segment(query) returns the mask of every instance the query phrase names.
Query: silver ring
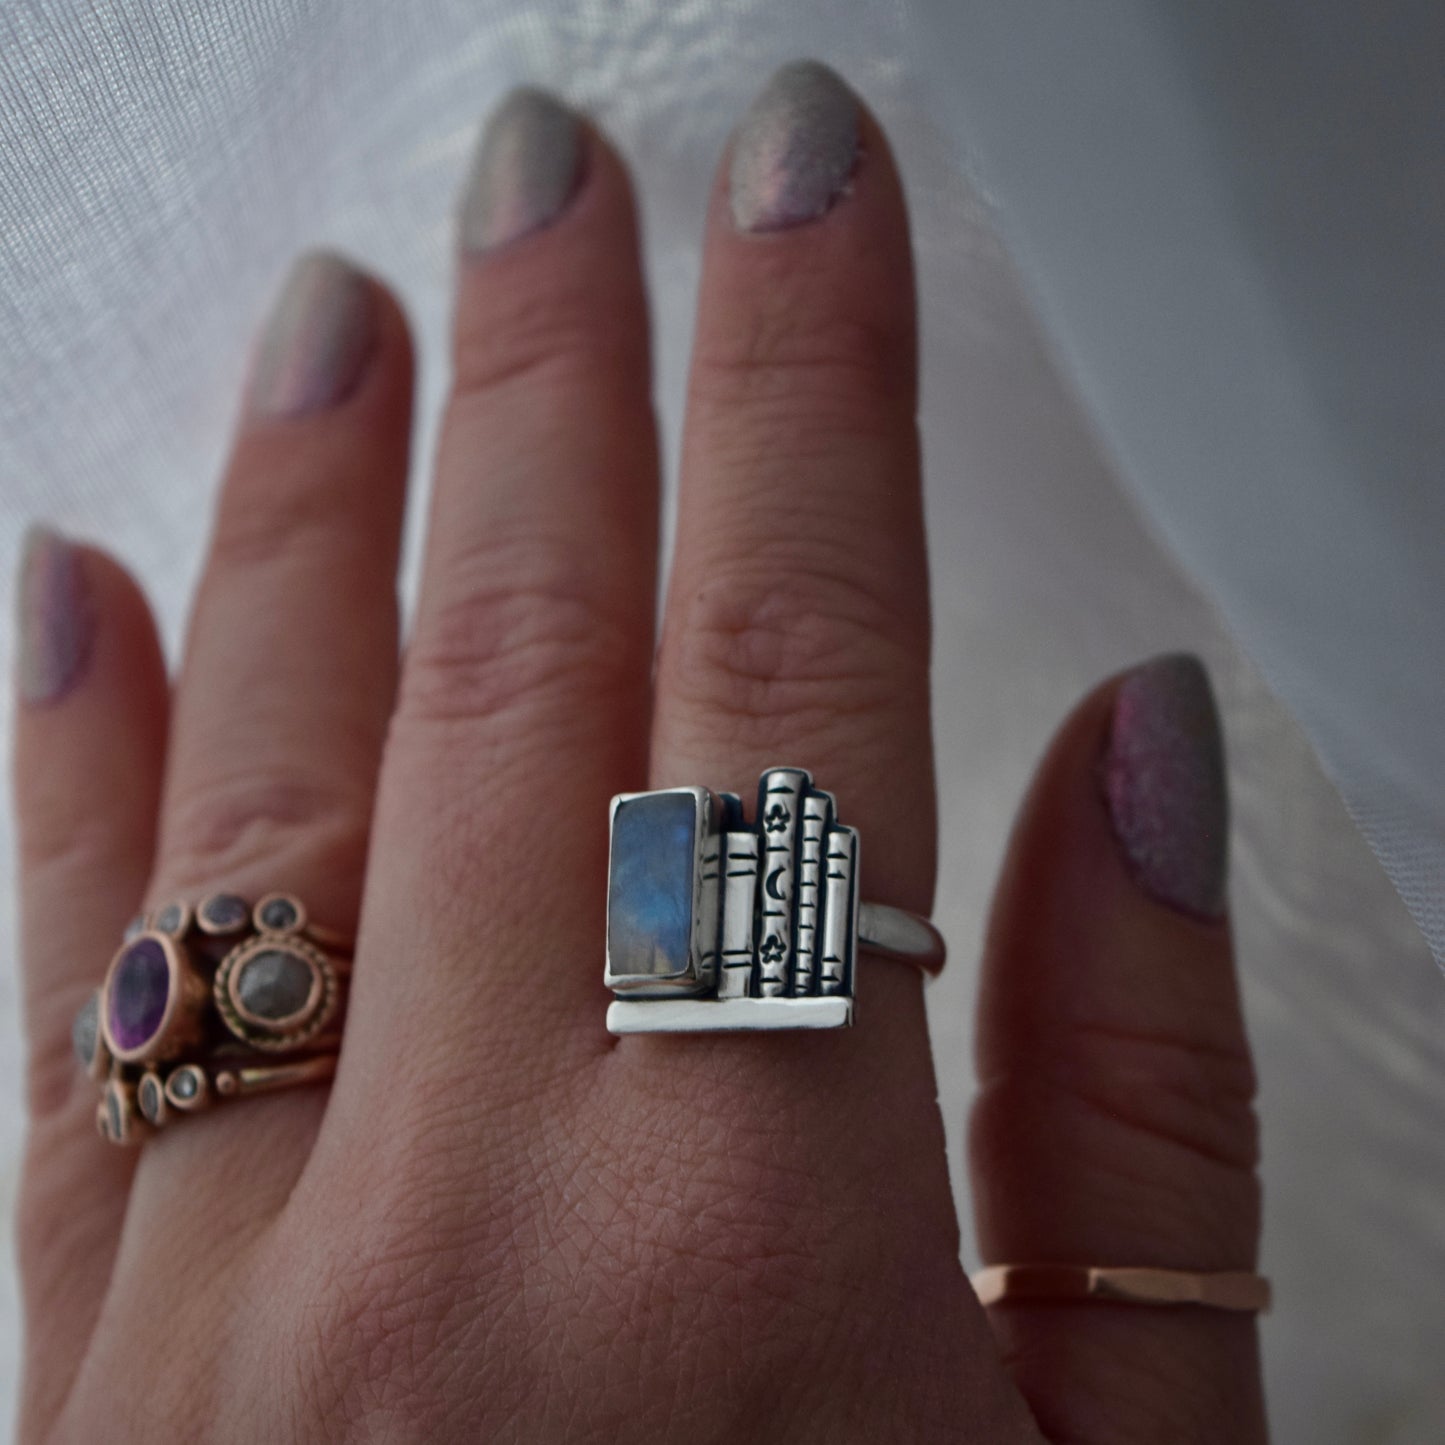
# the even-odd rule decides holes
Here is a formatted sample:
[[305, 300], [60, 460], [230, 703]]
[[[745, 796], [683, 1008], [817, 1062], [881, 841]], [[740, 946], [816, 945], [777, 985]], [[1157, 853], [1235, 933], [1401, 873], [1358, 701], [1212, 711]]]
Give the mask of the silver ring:
[[754, 821], [748, 824], [740, 797], [699, 787], [617, 795], [611, 802], [605, 983], [614, 993], [606, 1024], [613, 1034], [847, 1027], [853, 1023], [857, 951], [861, 949], [914, 964], [932, 976], [940, 971], [947, 955], [942, 937], [929, 921], [898, 908], [858, 901], [859, 834], [837, 821], [835, 800], [802, 769], [777, 767], [762, 773]]

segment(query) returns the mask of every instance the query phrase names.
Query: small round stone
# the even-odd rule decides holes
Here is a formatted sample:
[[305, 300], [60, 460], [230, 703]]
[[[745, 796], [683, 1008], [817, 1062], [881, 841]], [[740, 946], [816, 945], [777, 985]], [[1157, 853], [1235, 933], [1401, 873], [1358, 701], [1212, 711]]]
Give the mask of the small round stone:
[[245, 900], [234, 894], [215, 894], [204, 900], [199, 908], [199, 920], [204, 928], [220, 933], [238, 930], [246, 923], [250, 910]]
[[151, 1124], [159, 1124], [164, 1112], [164, 1094], [159, 1078], [152, 1074], [147, 1074], [142, 1078], [138, 1087], [138, 1102], [141, 1113]]
[[265, 929], [280, 932], [291, 928], [297, 923], [299, 915], [297, 908], [293, 901], [284, 897], [275, 897], [264, 902], [260, 910], [260, 922]]
[[82, 1067], [88, 1070], [93, 1066], [99, 1041], [99, 993], [92, 992], [78, 1011], [72, 1025], [71, 1038], [74, 1051]]
[[173, 1074], [169, 1082], [170, 1091], [179, 1100], [186, 1101], [196, 1098], [199, 1088], [199, 1082], [194, 1071], [189, 1069], [182, 1069]]
[[170, 969], [166, 953], [160, 941], [148, 936], [142, 936], [127, 946], [111, 976], [106, 1004], [108, 1033], [117, 1049], [129, 1053], [141, 1048], [153, 1040], [165, 1019], [170, 997]]
[[312, 994], [314, 975], [312, 965], [303, 957], [286, 949], [274, 948], [257, 952], [242, 963], [232, 984], [234, 998], [246, 1013], [275, 1027], [295, 1020], [303, 1013]]
[[180, 930], [185, 919], [185, 906], [179, 903], [172, 903], [163, 907], [156, 916], [155, 926], [158, 931], [170, 934]]
[[107, 1137], [114, 1142], [122, 1142], [124, 1138], [124, 1111], [118, 1088], [111, 1086], [105, 1096], [105, 1112]]

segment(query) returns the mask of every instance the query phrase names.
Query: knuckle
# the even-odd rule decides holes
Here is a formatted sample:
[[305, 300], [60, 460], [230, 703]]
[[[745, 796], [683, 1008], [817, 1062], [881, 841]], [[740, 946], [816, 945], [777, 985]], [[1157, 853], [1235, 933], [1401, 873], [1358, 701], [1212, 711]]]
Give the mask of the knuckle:
[[277, 764], [228, 772], [213, 771], [177, 793], [168, 805], [159, 872], [171, 889], [203, 888], [271, 865], [281, 853], [305, 858], [308, 872], [358, 877], [364, 863], [372, 772], [371, 767], [346, 768], [340, 746], [327, 775]]
[[769, 568], [764, 557], [760, 567], [721, 569], [705, 580], [667, 626], [662, 664], [667, 689], [689, 709], [773, 728], [779, 718], [831, 726], [883, 709], [891, 714], [902, 695], [912, 702], [916, 683], [927, 675], [927, 641], [864, 582], [840, 568]]
[[631, 626], [608, 607], [573, 546], [558, 539], [535, 536], [488, 536], [447, 561], [445, 595], [426, 615], [409, 650], [403, 671], [398, 723], [443, 723], [501, 716], [540, 696], [555, 697], [570, 711], [581, 698], [598, 699], [635, 674], [642, 650]]
[[349, 468], [337, 468], [308, 455], [285, 455], [265, 465], [247, 466], [229, 481], [224, 490], [202, 585], [232, 574], [273, 568], [335, 566], [339, 549], [362, 538], [366, 529], [346, 525], [356, 512], [342, 495], [354, 478]]
[[1115, 1027], [1079, 1023], [1072, 1029], [1076, 1064], [1070, 1072], [1070, 1085], [1079, 1097], [1135, 1131], [1170, 1141], [1230, 1167], [1253, 1170], [1258, 1160], [1258, 1124], [1254, 1106], [1256, 1085], [1252, 1062], [1244, 1045], [1225, 1047], [1190, 1033], [1173, 1034], [1159, 1030], [1131, 1031]]
[[66, 796], [40, 795], [17, 782], [22, 867], [28, 887], [37, 892], [61, 896], [79, 880], [103, 878], [133, 856], [138, 839], [127, 835], [108, 818], [95, 816], [93, 805], [88, 806], [80, 789], [66, 791]]
[[552, 288], [518, 287], [511, 295], [491, 297], [486, 308], [461, 308], [453, 354], [453, 395], [460, 399], [537, 389], [544, 392], [594, 390], [614, 378], [637, 374], [639, 362], [636, 328], [608, 324], [612, 317], [571, 277]]
[[1188, 1190], [1203, 1177], [1253, 1179], [1259, 1156], [1259, 1128], [1254, 1106], [1254, 1074], [1244, 1048], [1221, 1048], [1193, 1038], [1076, 1024], [1056, 1046], [1031, 1050], [1028, 1058], [983, 1082], [970, 1112], [970, 1149], [985, 1175], [1021, 1154], [1028, 1158], [1064, 1139], [1095, 1173], [1128, 1174], [1135, 1185], [1154, 1184], [1164, 1193]]
[[891, 419], [901, 408], [911, 415], [913, 408], [913, 366], [911, 338], [895, 322], [820, 308], [782, 306], [744, 314], [715, 337], [702, 336], [693, 359], [690, 385], [691, 401], [706, 413], [735, 414], [741, 407], [753, 412], [780, 407], [792, 415], [804, 410], [815, 422], [821, 416], [850, 433], [884, 415]]

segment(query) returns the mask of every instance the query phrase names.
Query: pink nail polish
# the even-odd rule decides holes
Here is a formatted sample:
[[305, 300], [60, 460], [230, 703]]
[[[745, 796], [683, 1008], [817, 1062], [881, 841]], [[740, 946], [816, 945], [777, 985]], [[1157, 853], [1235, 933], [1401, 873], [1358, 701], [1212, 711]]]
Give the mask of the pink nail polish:
[[1212, 690], [1203, 664], [1191, 654], [1161, 656], [1142, 665], [1125, 678], [1117, 695], [1103, 771], [1104, 790], [1114, 830], [1136, 881], [1153, 897], [1187, 913], [1212, 919], [1224, 912], [1227, 865], [1228, 805], [1222, 733]]
[[92, 601], [78, 552], [56, 532], [36, 525], [27, 534], [20, 568], [17, 602], [17, 690], [24, 703], [38, 706], [58, 702], [81, 680], [90, 656], [95, 622]]
[[846, 190], [857, 164], [860, 145], [860, 107], [851, 90], [831, 69], [813, 60], [784, 65], [765, 85], [741, 121], [733, 141], [729, 179], [731, 211], [735, 225], [745, 232], [764, 232], [794, 227], [821, 218]]
[[329, 408], [341, 402], [355, 389], [371, 357], [376, 339], [373, 290], [364, 275], [338, 255], [317, 251], [298, 259], [275, 303], [257, 349], [249, 391], [249, 410], [258, 417], [289, 418]]

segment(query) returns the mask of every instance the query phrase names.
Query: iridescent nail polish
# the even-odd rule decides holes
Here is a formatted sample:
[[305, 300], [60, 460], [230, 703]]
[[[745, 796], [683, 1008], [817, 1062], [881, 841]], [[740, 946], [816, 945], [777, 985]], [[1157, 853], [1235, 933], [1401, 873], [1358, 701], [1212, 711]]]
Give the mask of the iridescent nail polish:
[[582, 127], [576, 114], [554, 97], [534, 87], [522, 87], [510, 92], [488, 119], [479, 142], [460, 210], [460, 242], [463, 252], [475, 255], [495, 250], [547, 226], [559, 217], [581, 183], [584, 153]]
[[29, 705], [44, 705], [60, 701], [82, 678], [91, 653], [95, 622], [92, 600], [78, 552], [60, 534], [38, 525], [27, 533], [19, 572], [17, 604], [17, 690], [22, 700]]
[[1212, 690], [1203, 664], [1193, 655], [1179, 654], [1154, 658], [1126, 676], [1118, 691], [1102, 773], [1112, 825], [1135, 879], [1152, 896], [1187, 913], [1214, 919], [1224, 911], [1227, 864], [1228, 804], [1222, 733]]
[[297, 260], [273, 307], [257, 349], [249, 390], [249, 410], [258, 417], [291, 418], [336, 406], [352, 393], [370, 361], [376, 342], [375, 295], [366, 277], [342, 257], [328, 252], [313, 252]]
[[859, 105], [851, 90], [831, 69], [813, 60], [783, 66], [765, 85], [741, 121], [734, 136], [729, 175], [731, 209], [734, 222], [742, 231], [759, 232], [783, 229], [814, 221], [826, 213], [846, 190], [858, 161], [861, 134]]

